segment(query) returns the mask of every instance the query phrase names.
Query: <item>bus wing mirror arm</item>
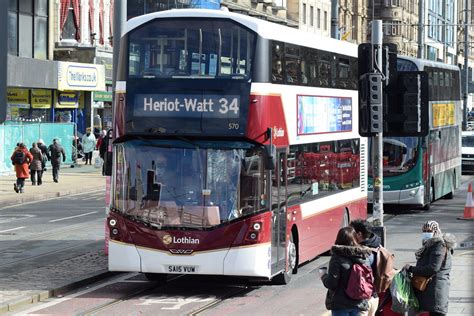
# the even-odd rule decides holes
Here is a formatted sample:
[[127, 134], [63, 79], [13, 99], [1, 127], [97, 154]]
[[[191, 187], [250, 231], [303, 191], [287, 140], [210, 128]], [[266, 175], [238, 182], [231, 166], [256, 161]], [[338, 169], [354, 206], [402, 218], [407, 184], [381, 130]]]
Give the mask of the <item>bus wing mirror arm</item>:
[[276, 164], [276, 158], [275, 160], [276, 154], [276, 146], [272, 144], [268, 145], [264, 145], [265, 147], [265, 163], [264, 163], [266, 171], [267, 170], [275, 170]]

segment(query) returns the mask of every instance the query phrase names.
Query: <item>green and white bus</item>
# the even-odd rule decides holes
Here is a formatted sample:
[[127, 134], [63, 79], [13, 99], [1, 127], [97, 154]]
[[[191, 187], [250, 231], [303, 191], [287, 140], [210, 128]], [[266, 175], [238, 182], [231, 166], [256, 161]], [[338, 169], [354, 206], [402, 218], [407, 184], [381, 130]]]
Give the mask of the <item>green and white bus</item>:
[[[383, 137], [383, 196], [384, 204], [403, 205], [410, 207], [429, 209], [431, 203], [440, 198], [452, 198], [454, 190], [460, 185], [461, 169], [461, 146], [462, 108], [460, 88], [460, 73], [458, 67], [442, 63], [419, 59], [399, 56], [397, 62], [397, 68], [398, 72], [409, 71], [424, 71], [428, 73], [429, 83], [429, 120], [430, 130], [427, 137]], [[373, 185], [369, 170], [369, 203], [371, 203]]]

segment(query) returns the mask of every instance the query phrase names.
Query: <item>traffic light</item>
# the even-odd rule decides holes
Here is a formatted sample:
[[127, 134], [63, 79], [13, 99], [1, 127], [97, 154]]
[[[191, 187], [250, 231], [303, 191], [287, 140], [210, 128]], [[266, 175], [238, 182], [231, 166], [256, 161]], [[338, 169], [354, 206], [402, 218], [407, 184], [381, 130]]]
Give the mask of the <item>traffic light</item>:
[[386, 111], [385, 106], [388, 101], [388, 97], [387, 92], [393, 89], [386, 89], [393, 86], [396, 81], [397, 71], [396, 65], [397, 51], [397, 46], [394, 44], [382, 44], [382, 65], [375, 64], [374, 56], [378, 52], [374, 52], [372, 44], [365, 43], [359, 45], [358, 50], [359, 97], [359, 134], [367, 138], [383, 131], [384, 125], [382, 122]]
[[411, 71], [409, 72], [399, 72], [395, 89], [392, 93], [392, 97], [387, 101], [387, 112], [384, 118], [384, 136], [428, 136], [429, 128], [428, 76], [426, 72], [419, 72]]

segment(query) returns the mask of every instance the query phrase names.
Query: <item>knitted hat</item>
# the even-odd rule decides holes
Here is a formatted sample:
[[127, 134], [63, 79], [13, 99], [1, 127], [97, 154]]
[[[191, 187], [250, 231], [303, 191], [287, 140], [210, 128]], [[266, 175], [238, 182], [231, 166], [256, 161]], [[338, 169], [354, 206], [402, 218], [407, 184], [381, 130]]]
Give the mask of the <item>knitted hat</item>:
[[422, 229], [424, 232], [427, 231], [433, 232], [433, 237], [440, 237], [442, 234], [441, 230], [439, 226], [438, 222], [431, 220], [429, 221], [428, 221], [423, 225]]

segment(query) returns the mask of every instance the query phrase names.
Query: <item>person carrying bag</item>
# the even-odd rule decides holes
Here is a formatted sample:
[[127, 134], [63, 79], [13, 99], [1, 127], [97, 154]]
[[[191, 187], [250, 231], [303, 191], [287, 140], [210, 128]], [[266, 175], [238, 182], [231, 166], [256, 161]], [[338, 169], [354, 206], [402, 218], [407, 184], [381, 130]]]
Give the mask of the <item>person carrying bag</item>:
[[413, 275], [411, 282], [420, 305], [420, 310], [429, 312], [429, 316], [438, 316], [447, 315], [448, 311], [448, 307], [449, 289], [450, 285], [449, 276], [451, 270], [453, 249], [455, 245], [455, 237], [449, 234], [442, 234], [439, 224], [435, 221], [427, 221], [422, 228], [422, 247], [416, 251], [415, 255], [417, 260], [416, 266], [405, 265], [405, 269]]

